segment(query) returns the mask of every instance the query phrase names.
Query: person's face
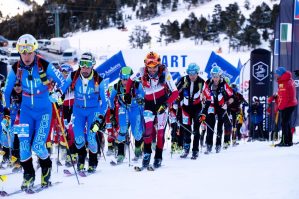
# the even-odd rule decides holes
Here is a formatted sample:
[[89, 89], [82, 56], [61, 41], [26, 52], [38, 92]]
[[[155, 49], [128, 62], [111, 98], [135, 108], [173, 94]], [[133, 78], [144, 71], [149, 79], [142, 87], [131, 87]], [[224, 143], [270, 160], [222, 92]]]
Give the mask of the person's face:
[[82, 76], [87, 78], [87, 76], [88, 78], [91, 73], [92, 69], [92, 68], [85, 67], [81, 67], [81, 72]]
[[93, 65], [92, 61], [85, 60], [81, 60], [79, 66], [80, 64], [81, 72], [82, 76], [85, 77], [89, 77], [89, 75], [90, 75], [92, 71]]
[[33, 63], [35, 56], [35, 52], [29, 52], [29, 53], [25, 51], [19, 55], [21, 55], [21, 58], [23, 62], [26, 66], [28, 66]]
[[158, 65], [154, 67], [147, 67], [148, 71], [148, 73], [152, 76], [154, 76], [158, 71]]
[[212, 78], [215, 85], [218, 85], [220, 81], [220, 76], [213, 76]]
[[126, 85], [128, 81], [127, 79], [122, 79], [121, 82], [124, 87], [126, 87]]
[[196, 78], [197, 80], [198, 74], [196, 73], [194, 74], [189, 74], [189, 77], [191, 82], [195, 82]]
[[14, 88], [15, 92], [19, 94], [20, 93], [22, 92], [22, 88], [20, 84], [15, 84]]

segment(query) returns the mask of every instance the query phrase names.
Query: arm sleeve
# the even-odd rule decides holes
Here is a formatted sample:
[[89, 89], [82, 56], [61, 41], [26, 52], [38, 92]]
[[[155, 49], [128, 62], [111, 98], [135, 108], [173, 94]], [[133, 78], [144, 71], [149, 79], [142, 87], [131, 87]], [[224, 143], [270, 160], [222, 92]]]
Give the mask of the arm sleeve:
[[141, 83], [139, 83], [137, 90], [137, 97], [140, 98], [144, 98], [145, 94], [144, 90]]
[[10, 99], [11, 93], [13, 89], [16, 79], [16, 76], [13, 70], [11, 70], [7, 78], [6, 83], [4, 89], [4, 97], [3, 106], [9, 108], [10, 106]]
[[67, 89], [63, 88], [65, 86], [66, 82], [66, 80], [61, 72], [57, 69], [51, 64], [49, 64], [47, 68], [47, 69], [46, 73], [49, 78], [53, 79], [53, 80], [61, 90], [65, 90]]
[[104, 116], [107, 111], [108, 107], [108, 99], [109, 101], [108, 95], [109, 79], [107, 78], [105, 79], [103, 79], [100, 84], [100, 97], [102, 102], [101, 105], [100, 110], [100, 114]]
[[114, 102], [116, 94], [117, 94], [117, 92], [113, 87], [110, 93], [110, 99], [109, 97], [110, 104], [110, 108], [113, 109], [115, 108]]
[[171, 94], [168, 99], [167, 102], [169, 104], [171, 104], [178, 98], [179, 94], [176, 86], [172, 78], [171, 74], [167, 71], [166, 76], [166, 82], [168, 87], [171, 92]]

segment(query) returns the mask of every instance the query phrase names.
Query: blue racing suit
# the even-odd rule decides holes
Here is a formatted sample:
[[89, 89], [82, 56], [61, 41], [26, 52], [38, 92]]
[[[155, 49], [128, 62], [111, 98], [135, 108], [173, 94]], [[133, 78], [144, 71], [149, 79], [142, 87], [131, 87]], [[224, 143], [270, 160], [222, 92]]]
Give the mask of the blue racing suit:
[[[86, 142], [85, 135], [84, 133], [86, 129], [88, 146], [89, 150], [93, 153], [97, 153], [98, 147], [96, 140], [96, 134], [90, 131], [90, 128], [93, 123], [98, 117], [100, 115], [104, 116], [107, 110], [108, 106], [107, 102], [108, 100], [108, 94], [107, 96], [108, 89], [109, 79], [103, 79], [96, 74], [98, 81], [95, 80], [95, 73], [97, 73], [94, 69], [88, 79], [83, 80], [81, 75], [75, 80], [73, 79], [76, 73], [80, 73], [79, 69], [71, 73], [68, 77], [66, 81], [66, 86], [63, 92], [75, 81], [74, 87], [74, 103], [73, 107], [74, 123], [74, 127], [75, 143], [77, 148], [80, 149], [85, 146]], [[82, 82], [86, 80], [88, 82]]]
[[4, 90], [5, 100], [4, 107], [10, 107], [10, 96], [15, 83], [17, 80], [21, 81], [22, 91], [22, 97], [20, 119], [20, 125], [29, 125], [29, 128], [25, 128], [25, 132], [21, 131], [23, 135], [19, 136], [20, 142], [20, 159], [22, 163], [30, 159], [32, 155], [31, 149], [35, 152], [40, 159], [44, 160], [48, 158], [49, 154], [45, 144], [50, 130], [50, 124], [52, 116], [52, 105], [49, 96], [48, 84], [42, 81], [39, 73], [43, 70], [48, 80], [52, 80], [57, 83], [59, 87], [64, 86], [65, 80], [59, 70], [58, 70], [51, 64], [45, 60], [36, 56], [34, 62], [29, 66], [25, 66], [20, 60], [20, 63], [16, 62], [12, 67], [12, 69], [9, 74], [7, 80]]
[[118, 135], [118, 141], [121, 142], [125, 141], [126, 136], [128, 132], [129, 124], [131, 127], [131, 129], [134, 137], [136, 141], [137, 141], [141, 140], [144, 128], [143, 112], [143, 108], [144, 96], [145, 94], [141, 83], [137, 82], [134, 82], [134, 86], [130, 93], [133, 96], [131, 104], [126, 104], [123, 99], [125, 92], [126, 94], [125, 89], [122, 84], [120, 79], [119, 82], [114, 85], [110, 95], [110, 103], [111, 109], [114, 109], [114, 100], [116, 96], [118, 98], [119, 106], [118, 112], [120, 131]]

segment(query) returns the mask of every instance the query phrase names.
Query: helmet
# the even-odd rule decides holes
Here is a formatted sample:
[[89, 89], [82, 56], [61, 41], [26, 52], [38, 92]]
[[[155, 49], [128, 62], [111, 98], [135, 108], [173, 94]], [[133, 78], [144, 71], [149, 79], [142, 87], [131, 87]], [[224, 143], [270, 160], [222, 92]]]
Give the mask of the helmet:
[[96, 62], [95, 59], [94, 55], [93, 54], [89, 52], [86, 52], [82, 54], [81, 57], [79, 64], [80, 67], [85, 67], [90, 68], [94, 66]]
[[38, 43], [36, 39], [30, 34], [25, 34], [20, 37], [19, 38], [17, 42], [16, 47], [17, 51], [21, 54], [25, 52], [26, 51], [27, 53], [31, 53], [37, 50], [38, 48]]
[[194, 74], [192, 75], [197, 74], [199, 73], [199, 66], [195, 63], [190, 63], [188, 66], [187, 71], [186, 71], [188, 75], [191, 74], [191, 75]]
[[147, 54], [144, 60], [145, 66], [150, 67], [152, 68], [158, 66], [156, 65], [160, 65], [161, 61], [160, 57], [157, 53], [153, 52], [151, 52]]
[[121, 68], [120, 73], [120, 79], [125, 80], [129, 79], [130, 77], [133, 73], [133, 71], [131, 67], [126, 66], [126, 67]]
[[210, 72], [211, 76], [214, 77], [220, 77], [221, 76], [223, 71], [222, 70], [219, 66], [216, 65], [215, 67], [214, 65]]
[[64, 72], [69, 73], [73, 71], [72, 67], [68, 64], [62, 64], [60, 68], [61, 72]]

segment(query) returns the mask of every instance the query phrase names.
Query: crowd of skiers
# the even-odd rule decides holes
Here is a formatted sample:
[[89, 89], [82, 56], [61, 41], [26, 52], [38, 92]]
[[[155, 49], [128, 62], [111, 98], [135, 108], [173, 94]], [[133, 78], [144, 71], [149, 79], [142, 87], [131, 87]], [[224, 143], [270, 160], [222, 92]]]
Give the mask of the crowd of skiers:
[[[50, 182], [52, 163], [50, 156], [53, 143], [68, 150], [65, 162], [65, 166], [71, 166], [76, 161], [78, 171], [95, 172], [98, 164], [98, 155], [104, 152], [105, 137], [107, 137], [108, 145], [106, 155], [116, 155], [117, 164], [121, 164], [125, 157], [125, 147], [134, 143], [134, 160], [142, 159], [142, 166], [147, 167], [150, 163], [153, 151], [155, 151], [153, 165], [156, 168], [160, 167], [163, 159], [163, 151], [165, 140], [165, 131], [167, 124], [171, 130], [171, 153], [180, 153], [180, 158], [186, 158], [191, 152], [191, 159], [197, 159], [201, 148], [205, 147], [205, 154], [211, 153], [214, 145], [216, 153], [231, 146], [235, 146], [242, 137], [241, 128], [245, 119], [245, 113], [249, 112], [254, 128], [254, 132], [249, 139], [265, 138], [262, 128], [263, 108], [257, 99], [250, 107], [238, 90], [238, 86], [230, 83], [219, 66], [214, 66], [210, 72], [210, 78], [205, 81], [199, 75], [199, 66], [195, 63], [189, 64], [186, 71], [187, 75], [182, 77], [176, 84], [166, 66], [161, 63], [160, 56], [154, 52], [148, 53], [144, 60], [144, 66], [135, 72], [128, 66], [121, 68], [118, 81], [109, 87], [108, 79], [103, 79], [93, 68], [95, 64], [95, 59], [92, 53], [83, 53], [78, 63], [78, 69], [70, 64], [65, 64], [59, 67], [54, 66], [36, 54], [38, 43], [32, 35], [25, 34], [18, 39], [16, 47], [20, 55], [20, 60], [13, 65], [1, 92], [2, 98], [1, 106], [3, 117], [1, 124], [1, 140], [3, 160], [3, 164], [12, 165], [15, 172], [23, 169], [22, 191], [29, 189], [33, 186], [35, 179], [35, 171], [32, 158], [32, 150], [37, 156], [41, 171], [41, 185], [47, 187]], [[278, 146], [292, 146], [292, 137], [290, 119], [292, 113], [297, 105], [296, 94], [290, 72], [283, 67], [279, 67], [276, 72], [279, 85], [278, 92], [268, 102], [277, 101], [277, 108], [282, 116], [282, 139]], [[88, 169], [84, 168], [88, 153]]]

